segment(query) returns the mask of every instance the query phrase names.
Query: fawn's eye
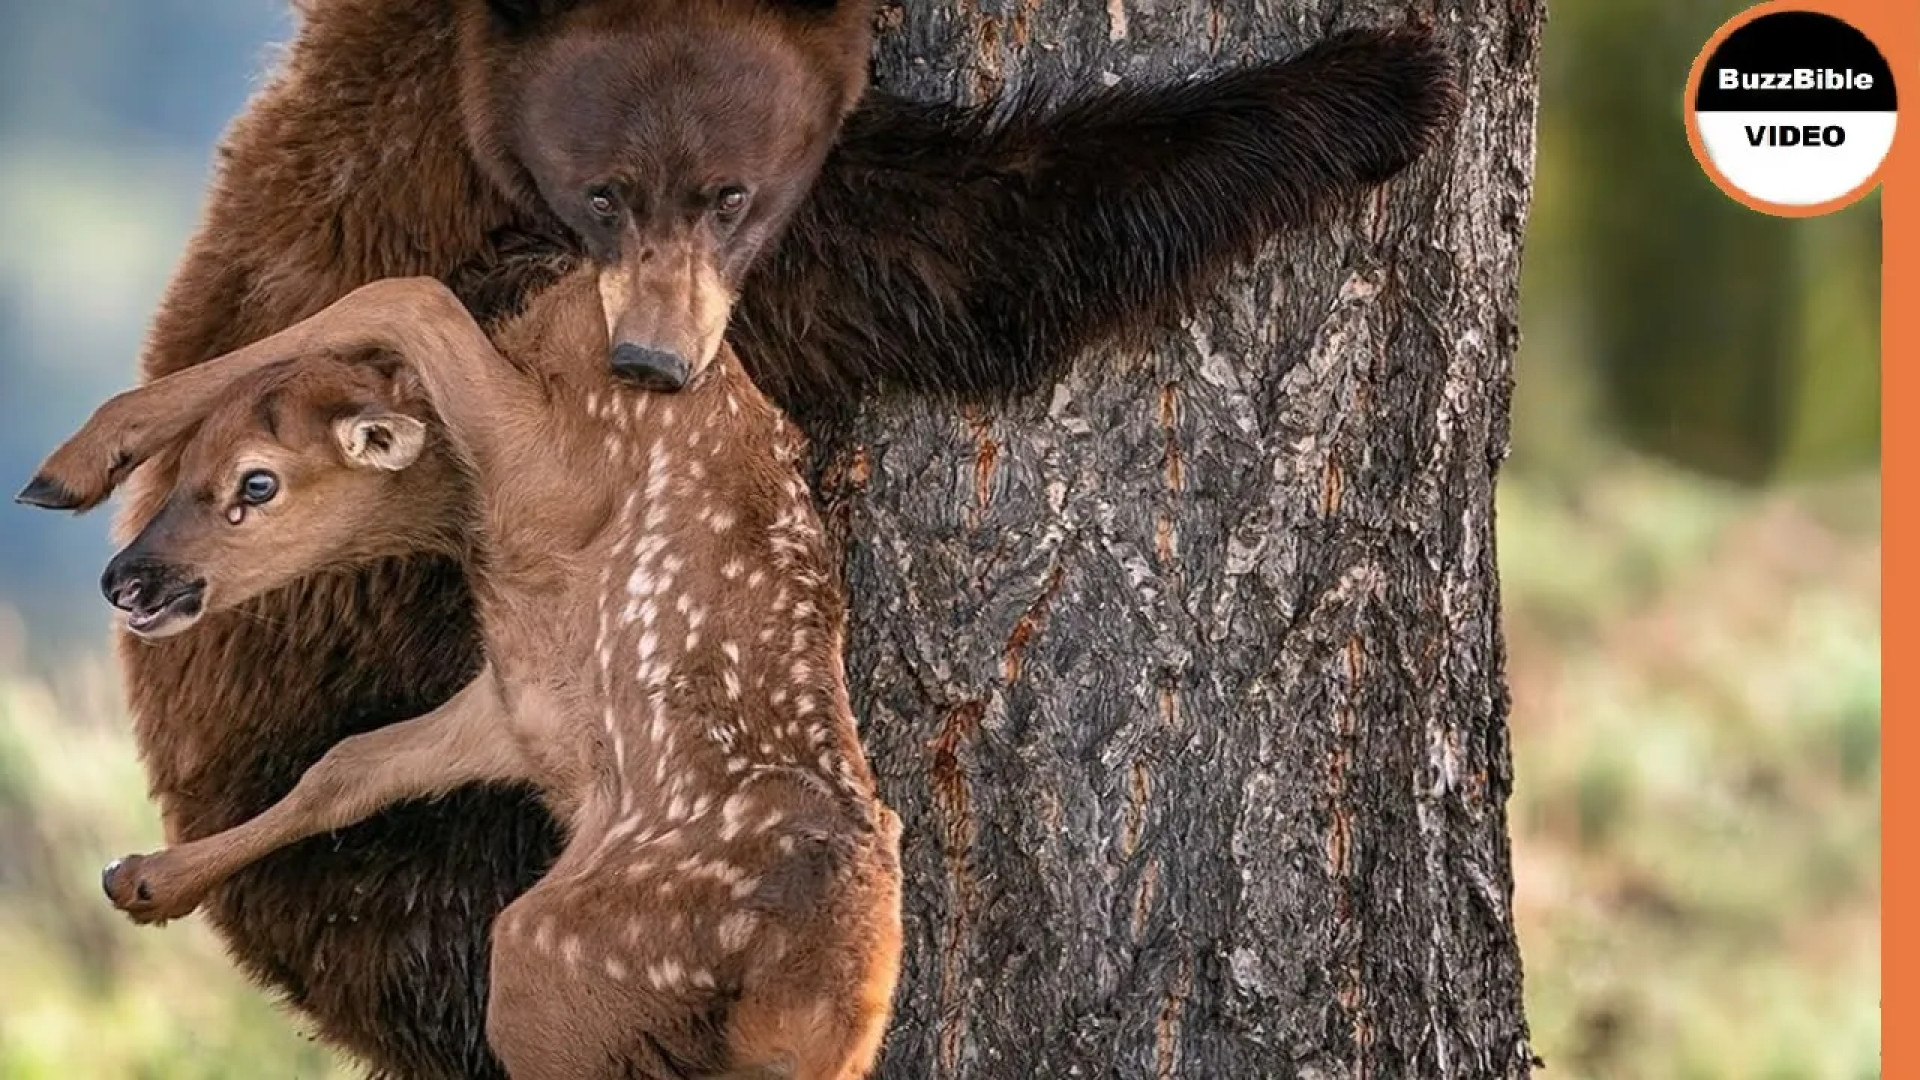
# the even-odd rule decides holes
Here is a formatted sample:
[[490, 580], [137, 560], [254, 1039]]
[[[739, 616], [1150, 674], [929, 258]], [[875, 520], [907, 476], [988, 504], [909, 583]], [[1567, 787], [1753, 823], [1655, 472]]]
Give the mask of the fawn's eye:
[[256, 469], [248, 472], [241, 479], [239, 493], [241, 501], [248, 505], [261, 505], [273, 499], [278, 493], [280, 484], [276, 475], [269, 471]]
[[714, 205], [715, 210], [723, 219], [737, 217], [746, 207], [749, 200], [749, 193], [745, 188], [735, 185], [722, 188], [716, 195]]
[[610, 220], [616, 215], [618, 204], [613, 194], [609, 189], [602, 187], [592, 189], [588, 192], [587, 199], [588, 208], [595, 216], [605, 220]]

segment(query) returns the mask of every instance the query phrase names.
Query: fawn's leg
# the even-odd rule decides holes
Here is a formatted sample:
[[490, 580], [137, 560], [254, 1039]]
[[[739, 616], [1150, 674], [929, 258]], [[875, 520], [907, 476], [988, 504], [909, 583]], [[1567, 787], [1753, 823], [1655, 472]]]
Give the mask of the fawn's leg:
[[526, 778], [527, 770], [512, 732], [490, 667], [439, 708], [416, 718], [342, 740], [306, 771], [290, 793], [256, 817], [223, 832], [145, 856], [131, 856], [108, 865], [102, 883], [110, 899], [137, 922], [148, 923], [181, 917], [191, 912], [217, 884], [246, 865], [295, 841], [353, 824], [402, 799], [437, 795], [468, 783]]
[[271, 365], [321, 352], [348, 353], [376, 349], [398, 354], [418, 372], [436, 409], [464, 452], [489, 451], [488, 440], [513, 438], [514, 426], [498, 424], [498, 417], [539, 407], [536, 389], [501, 357], [465, 308], [444, 285], [428, 277], [380, 280], [357, 289], [311, 317], [245, 347], [114, 396], [96, 410], [80, 430], [52, 453], [16, 499], [43, 508], [83, 511], [99, 504], [139, 465], [192, 429], [238, 380]]
[[602, 839], [589, 828], [575, 833], [568, 849], [540, 882], [510, 904], [494, 923], [491, 941], [487, 1026], [488, 1042], [513, 1080], [718, 1080], [729, 1075], [723, 1023], [732, 990], [727, 972], [717, 970], [698, 940], [711, 934], [693, 925], [727, 886], [690, 881], [673, 866], [689, 852], [674, 844], [672, 857], [636, 878], [631, 872], [632, 851], [617, 863], [604, 863]]

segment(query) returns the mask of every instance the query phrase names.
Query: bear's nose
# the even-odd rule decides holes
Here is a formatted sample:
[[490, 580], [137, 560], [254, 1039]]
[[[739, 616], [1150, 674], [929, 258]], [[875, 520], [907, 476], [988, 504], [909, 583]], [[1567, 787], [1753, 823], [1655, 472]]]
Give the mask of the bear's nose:
[[611, 364], [616, 374], [646, 389], [672, 392], [682, 389], [688, 381], [689, 371], [687, 363], [679, 354], [630, 342], [623, 342], [614, 347], [611, 356]]

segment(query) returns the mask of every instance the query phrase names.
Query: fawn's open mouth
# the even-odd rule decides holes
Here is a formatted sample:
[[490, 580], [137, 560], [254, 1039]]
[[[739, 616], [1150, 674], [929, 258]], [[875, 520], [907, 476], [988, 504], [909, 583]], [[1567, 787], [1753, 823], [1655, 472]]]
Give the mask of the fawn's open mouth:
[[155, 597], [151, 604], [143, 600], [127, 610], [125, 622], [129, 631], [142, 638], [161, 638], [181, 631], [192, 625], [203, 612], [206, 583], [202, 580], [182, 584]]

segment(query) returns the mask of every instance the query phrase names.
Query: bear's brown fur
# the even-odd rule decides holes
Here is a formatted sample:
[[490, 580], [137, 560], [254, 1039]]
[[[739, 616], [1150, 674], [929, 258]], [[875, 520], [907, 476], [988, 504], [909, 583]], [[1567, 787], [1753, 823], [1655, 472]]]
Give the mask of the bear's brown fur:
[[[1422, 34], [1356, 32], [1330, 39], [1299, 57], [1173, 87], [1098, 91], [1053, 107], [1032, 99], [997, 112], [910, 104], [872, 95], [853, 115], [788, 227], [744, 281], [728, 334], [755, 381], [800, 417], [878, 386], [984, 393], [1031, 386], [1084, 346], [1147, 325], [1197, 297], [1220, 271], [1340, 193], [1387, 179], [1420, 153], [1454, 109], [1446, 61]], [[422, 275], [449, 280], [484, 320], [503, 313], [586, 243], [545, 195], [522, 182], [476, 87], [515, 69], [522, 45], [569, 33], [615, 33], [658, 15], [660, 0], [311, 0], [281, 70], [225, 137], [206, 213], [154, 319], [141, 369], [152, 379], [282, 330], [374, 278]], [[557, 852], [555, 827], [525, 790], [468, 790], [278, 852], [237, 876], [209, 901], [210, 919], [244, 967], [314, 1021], [321, 1036], [389, 1077], [500, 1077], [484, 1038], [488, 930], [495, 915], [535, 880]], [[453, 560], [424, 556], [313, 578], [208, 621], [182, 640], [120, 642], [139, 746], [171, 843], [210, 834], [264, 810], [339, 739], [430, 710], [472, 677], [479, 660], [469, 594]], [[163, 456], [136, 478], [122, 534], [150, 518], [174, 471]], [[728, 12], [768, 6], [782, 20], [831, 20], [837, 4], [796, 0], [684, 0]]]

